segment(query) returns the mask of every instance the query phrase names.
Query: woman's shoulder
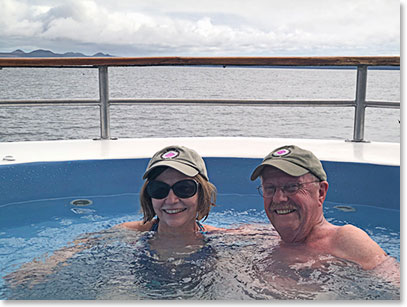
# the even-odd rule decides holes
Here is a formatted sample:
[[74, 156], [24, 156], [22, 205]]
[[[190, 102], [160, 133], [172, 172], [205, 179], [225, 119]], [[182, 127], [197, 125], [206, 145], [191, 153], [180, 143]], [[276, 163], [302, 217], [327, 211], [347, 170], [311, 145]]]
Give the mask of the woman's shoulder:
[[155, 220], [152, 220], [145, 223], [143, 222], [145, 221], [135, 221], [127, 222], [117, 225], [116, 227], [120, 228], [124, 228], [132, 230], [141, 231], [150, 231], [152, 227], [155, 222]]
[[205, 224], [201, 225], [203, 226], [205, 231], [207, 232], [218, 231], [224, 231], [227, 229], [223, 228], [220, 228], [212, 226]]

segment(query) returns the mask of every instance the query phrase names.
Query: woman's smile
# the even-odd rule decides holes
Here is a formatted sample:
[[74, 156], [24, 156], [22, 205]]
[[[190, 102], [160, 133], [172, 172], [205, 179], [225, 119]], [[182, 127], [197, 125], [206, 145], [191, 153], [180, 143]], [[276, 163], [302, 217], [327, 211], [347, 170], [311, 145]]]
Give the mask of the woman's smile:
[[182, 208], [184, 209], [163, 209], [161, 210], [168, 214], [173, 215], [183, 212], [187, 210], [187, 208]]

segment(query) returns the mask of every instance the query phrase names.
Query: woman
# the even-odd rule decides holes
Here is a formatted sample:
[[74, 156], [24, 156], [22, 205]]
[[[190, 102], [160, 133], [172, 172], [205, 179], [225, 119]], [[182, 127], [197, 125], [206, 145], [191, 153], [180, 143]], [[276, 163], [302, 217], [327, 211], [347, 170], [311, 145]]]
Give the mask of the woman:
[[205, 164], [203, 160], [197, 152], [184, 146], [168, 146], [155, 153], [151, 159], [143, 176], [146, 180], [140, 192], [140, 204], [144, 217], [142, 221], [125, 222], [119, 226], [138, 231], [153, 231], [158, 234], [150, 241], [152, 249], [160, 249], [160, 254], [188, 247], [200, 245], [196, 239], [202, 239], [202, 233], [217, 230], [214, 226], [201, 225], [200, 221], [206, 219], [216, 199], [216, 187], [209, 181]]
[[[129, 268], [129, 272], [135, 270], [134, 276], [144, 280], [171, 280], [176, 269], [178, 278], [188, 278], [197, 271], [202, 270], [202, 264], [198, 266], [194, 264], [196, 259], [203, 259], [208, 260], [214, 252], [210, 246], [205, 243], [203, 233], [215, 230], [218, 228], [201, 224], [200, 221], [206, 219], [216, 199], [216, 187], [209, 182], [204, 160], [194, 150], [180, 146], [169, 146], [157, 152], [150, 161], [143, 177], [146, 181], [143, 186], [140, 193], [141, 208], [144, 215], [143, 221], [126, 222], [115, 227], [150, 233], [137, 237], [146, 244], [137, 245], [141, 242], [132, 242], [137, 248], [126, 250], [137, 252], [134, 267]], [[75, 254], [89, 248], [96, 250], [102, 249], [106, 242], [104, 234], [79, 239], [75, 241], [73, 245], [57, 251], [44, 262], [40, 263], [36, 261], [23, 265], [21, 269], [7, 276], [8, 284], [13, 287], [26, 282], [32, 286], [43, 281], [46, 276], [54, 272], [59, 263], [68, 261]], [[166, 260], [184, 258], [185, 260], [181, 265], [177, 262]], [[162, 262], [155, 263], [156, 260], [164, 260], [165, 267]], [[109, 232], [111, 236], [115, 233], [114, 229]], [[114, 250], [112, 258], [117, 256]], [[71, 266], [77, 263], [73, 260]], [[138, 248], [144, 245], [145, 248]]]

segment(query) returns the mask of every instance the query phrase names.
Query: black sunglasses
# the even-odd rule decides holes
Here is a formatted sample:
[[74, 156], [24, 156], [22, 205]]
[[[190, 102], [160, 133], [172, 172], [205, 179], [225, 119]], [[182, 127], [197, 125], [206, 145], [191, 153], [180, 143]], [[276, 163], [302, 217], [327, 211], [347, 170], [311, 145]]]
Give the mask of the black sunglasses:
[[168, 196], [170, 190], [172, 189], [175, 195], [181, 198], [189, 198], [193, 196], [197, 193], [198, 187], [198, 183], [194, 180], [190, 179], [186, 179], [177, 182], [171, 186], [163, 182], [154, 180], [149, 182], [146, 188], [148, 195], [152, 198], [158, 199], [162, 199]]

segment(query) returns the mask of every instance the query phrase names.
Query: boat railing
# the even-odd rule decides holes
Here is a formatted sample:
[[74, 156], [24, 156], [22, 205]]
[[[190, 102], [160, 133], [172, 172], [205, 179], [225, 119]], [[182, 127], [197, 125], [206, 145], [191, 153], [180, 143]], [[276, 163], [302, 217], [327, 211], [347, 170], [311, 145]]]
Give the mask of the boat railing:
[[[250, 106], [261, 105], [274, 106], [335, 107], [351, 107], [355, 109], [352, 142], [364, 142], [365, 112], [366, 107], [383, 108], [400, 108], [400, 101], [367, 101], [366, 96], [368, 67], [380, 67], [384, 69], [400, 65], [400, 56], [361, 56], [357, 57], [91, 57], [69, 58], [0, 58], [0, 69], [4, 67], [26, 67], [33, 68], [44, 67], [67, 68], [97, 68], [99, 73], [99, 99], [72, 99], [0, 100], [0, 106], [64, 106], [68, 105], [89, 106], [100, 106], [100, 139], [111, 139], [110, 130], [110, 105], [117, 104], [181, 104], [192, 105], [196, 104], [225, 105], [241, 105]], [[205, 66], [278, 67], [324, 67], [331, 66], [336, 68], [345, 67], [357, 67], [356, 84], [355, 100], [273, 100], [257, 99], [253, 100], [247, 99], [169, 99], [140, 99], [136, 98], [114, 99], [109, 98], [109, 85], [108, 68], [116, 66]]]

